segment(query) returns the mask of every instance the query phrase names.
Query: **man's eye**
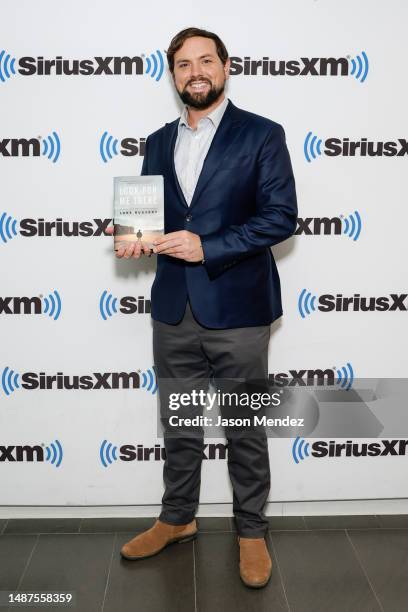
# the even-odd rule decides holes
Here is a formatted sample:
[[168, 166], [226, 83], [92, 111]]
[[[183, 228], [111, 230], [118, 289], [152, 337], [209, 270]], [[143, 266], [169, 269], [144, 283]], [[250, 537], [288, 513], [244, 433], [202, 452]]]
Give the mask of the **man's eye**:
[[212, 60], [210, 59], [206, 59], [205, 58], [204, 63], [211, 63]]
[[178, 65], [180, 66], [178, 67], [182, 68], [187, 66], [187, 64], [185, 63], [183, 63]]

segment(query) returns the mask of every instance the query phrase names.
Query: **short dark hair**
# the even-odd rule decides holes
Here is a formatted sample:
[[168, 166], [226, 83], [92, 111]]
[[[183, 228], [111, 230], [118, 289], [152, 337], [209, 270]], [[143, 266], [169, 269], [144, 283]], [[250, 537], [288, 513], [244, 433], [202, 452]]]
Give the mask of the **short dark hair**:
[[200, 28], [191, 27], [183, 30], [174, 36], [170, 43], [167, 53], [167, 58], [170, 71], [174, 74], [174, 55], [183, 45], [185, 41], [189, 38], [197, 36], [212, 39], [215, 43], [218, 56], [224, 65], [228, 58], [228, 52], [222, 40], [216, 34]]

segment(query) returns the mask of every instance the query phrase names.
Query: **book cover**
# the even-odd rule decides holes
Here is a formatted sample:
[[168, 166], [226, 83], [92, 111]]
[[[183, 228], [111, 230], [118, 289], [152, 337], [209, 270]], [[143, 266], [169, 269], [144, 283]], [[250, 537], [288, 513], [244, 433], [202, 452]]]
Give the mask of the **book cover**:
[[164, 189], [163, 176], [158, 175], [150, 176], [132, 176], [114, 177], [114, 246], [115, 252], [120, 247], [139, 240], [152, 248], [152, 243], [155, 238], [164, 233]]

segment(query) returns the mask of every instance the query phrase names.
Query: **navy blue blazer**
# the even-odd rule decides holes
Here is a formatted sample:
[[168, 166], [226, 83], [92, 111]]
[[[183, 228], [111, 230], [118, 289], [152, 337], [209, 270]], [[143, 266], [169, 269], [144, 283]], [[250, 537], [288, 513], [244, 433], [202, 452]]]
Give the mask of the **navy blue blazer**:
[[196, 318], [204, 327], [220, 329], [264, 325], [269, 324], [282, 315], [279, 275], [270, 247], [283, 241], [294, 233], [297, 219], [297, 205], [294, 179], [284, 131], [281, 125], [261, 116], [239, 109], [229, 101], [205, 160], [190, 207], [186, 202], [177, 178], [174, 162], [174, 152], [179, 119], [167, 124], [147, 138], [142, 175], [164, 175], [165, 233], [186, 229], [201, 236], [206, 263], [192, 263], [166, 255], [158, 255], [156, 276], [151, 289], [151, 313], [153, 319], [174, 325], [182, 319], [188, 298]]

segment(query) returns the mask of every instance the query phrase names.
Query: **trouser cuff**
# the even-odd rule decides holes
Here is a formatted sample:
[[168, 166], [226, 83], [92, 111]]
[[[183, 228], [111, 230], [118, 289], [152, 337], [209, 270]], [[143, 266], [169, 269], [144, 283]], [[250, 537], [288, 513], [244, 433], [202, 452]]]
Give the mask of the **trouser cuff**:
[[159, 520], [164, 523], [172, 525], [177, 525], [177, 526], [189, 524], [194, 520], [195, 516], [185, 516], [175, 515], [170, 513], [166, 511], [162, 511], [159, 516]]

